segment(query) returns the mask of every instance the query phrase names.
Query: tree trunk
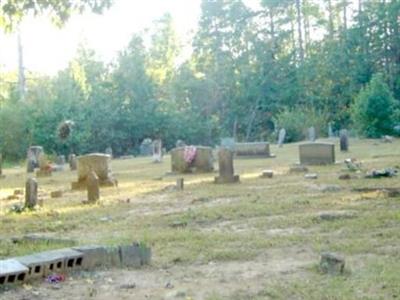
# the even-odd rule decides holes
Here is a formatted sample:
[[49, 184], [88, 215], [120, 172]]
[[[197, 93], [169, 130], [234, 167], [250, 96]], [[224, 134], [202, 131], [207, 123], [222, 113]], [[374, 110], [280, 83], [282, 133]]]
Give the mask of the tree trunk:
[[23, 101], [25, 100], [26, 84], [26, 80], [24, 72], [23, 55], [23, 49], [22, 44], [20, 31], [18, 30], [17, 38], [18, 46], [18, 76], [19, 92], [20, 100]]
[[303, 62], [304, 58], [303, 38], [302, 33], [302, 19], [301, 4], [301, 0], [296, 0], [296, 4], [297, 20], [298, 41], [299, 53], [300, 61]]

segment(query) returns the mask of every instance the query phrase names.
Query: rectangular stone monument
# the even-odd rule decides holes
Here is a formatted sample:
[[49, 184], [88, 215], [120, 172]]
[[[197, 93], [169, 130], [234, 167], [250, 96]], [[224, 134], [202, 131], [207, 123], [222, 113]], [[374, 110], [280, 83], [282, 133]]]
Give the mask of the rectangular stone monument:
[[70, 154], [68, 159], [70, 168], [71, 171], [75, 171], [77, 168], [77, 159], [75, 154]]
[[300, 164], [305, 165], [318, 165], [335, 164], [335, 148], [334, 144], [326, 143], [305, 143], [300, 145], [299, 146], [299, 150]]
[[313, 127], [308, 128], [308, 135], [309, 141], [314, 142], [316, 139], [316, 132], [315, 127], [311, 126]]
[[340, 151], [345, 152], [347, 152], [349, 149], [349, 144], [348, 133], [346, 129], [342, 129], [341, 131], [340, 129]]
[[158, 163], [162, 162], [163, 153], [162, 148], [162, 141], [161, 139], [157, 139], [153, 141], [152, 146], [152, 153], [153, 161], [154, 163]]
[[181, 173], [193, 173], [212, 172], [214, 169], [212, 150], [212, 147], [197, 146], [193, 146], [195, 149], [195, 155], [192, 161], [187, 160], [187, 154], [192, 147], [187, 147], [175, 148], [171, 150], [171, 168], [172, 172]]
[[99, 183], [99, 179], [95, 172], [93, 171], [88, 174], [86, 181], [87, 187], [87, 191], [88, 203], [95, 203], [99, 200], [100, 196]]
[[271, 153], [270, 152], [270, 148], [269, 143], [265, 142], [254, 142], [250, 143], [236, 143], [235, 146], [235, 152], [236, 156], [241, 157], [272, 157]]
[[282, 127], [279, 131], [278, 140], [278, 146], [281, 147], [282, 147], [285, 140], [286, 134], [286, 130], [283, 128]]
[[35, 167], [36, 168], [39, 168], [39, 161], [40, 157], [44, 154], [43, 147], [39, 146], [30, 146], [27, 152], [27, 172], [30, 173], [34, 172]]
[[231, 150], [224, 148], [220, 148], [218, 153], [219, 169], [219, 176], [215, 178], [215, 183], [234, 183], [239, 181], [239, 176], [234, 174], [233, 157], [233, 153]]
[[35, 178], [28, 178], [26, 182], [25, 189], [25, 207], [30, 208], [34, 208], [38, 203], [38, 194], [37, 196], [38, 190], [38, 184]]

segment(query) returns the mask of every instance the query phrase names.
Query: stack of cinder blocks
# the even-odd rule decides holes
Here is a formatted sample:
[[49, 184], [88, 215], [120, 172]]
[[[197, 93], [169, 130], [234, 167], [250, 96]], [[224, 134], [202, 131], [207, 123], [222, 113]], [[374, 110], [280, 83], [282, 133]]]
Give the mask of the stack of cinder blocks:
[[42, 278], [54, 273], [67, 273], [71, 271], [86, 270], [90, 270], [99, 267], [130, 267], [137, 268], [150, 263], [151, 257], [151, 249], [135, 243], [131, 245], [127, 245], [111, 247], [93, 245], [89, 246], [80, 246], [57, 250], [47, 251], [25, 256], [12, 258], [13, 259], [0, 260], [0, 285], [19, 283], [31, 280]]

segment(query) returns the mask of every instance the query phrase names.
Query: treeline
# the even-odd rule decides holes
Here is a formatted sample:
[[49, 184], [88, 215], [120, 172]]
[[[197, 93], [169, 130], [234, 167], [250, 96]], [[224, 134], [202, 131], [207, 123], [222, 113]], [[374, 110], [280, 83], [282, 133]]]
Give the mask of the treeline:
[[[3, 74], [0, 83], [0, 145], [3, 155], [9, 159], [17, 159], [23, 157], [29, 144], [43, 145], [47, 152], [67, 154], [72, 151], [78, 154], [94, 151], [104, 151], [109, 145], [117, 155], [137, 153], [140, 143], [146, 138], [162, 138], [167, 148], [172, 148], [178, 138], [194, 144], [213, 145], [223, 136], [234, 136], [239, 140], [275, 140], [277, 128], [286, 127], [288, 141], [302, 140], [306, 127], [315, 126], [321, 135], [326, 135], [329, 123], [336, 131], [342, 128], [350, 128], [367, 137], [379, 137], [384, 134], [395, 134], [399, 124], [400, 74], [400, 1], [392, 0], [360, 1], [336, 0], [262, 0], [259, 8], [249, 8], [240, 0], [202, 0], [200, 24], [191, 44], [192, 54], [182, 63], [188, 45], [182, 45], [177, 38], [171, 16], [167, 15], [156, 21], [149, 32], [134, 35], [126, 49], [122, 50], [114, 63], [107, 65], [97, 59], [94, 51], [82, 47], [66, 69], [51, 78], [29, 74], [26, 95], [22, 100], [17, 85], [6, 84], [8, 74]], [[70, 119], [75, 123], [71, 137], [62, 142], [57, 135], [58, 124]]]

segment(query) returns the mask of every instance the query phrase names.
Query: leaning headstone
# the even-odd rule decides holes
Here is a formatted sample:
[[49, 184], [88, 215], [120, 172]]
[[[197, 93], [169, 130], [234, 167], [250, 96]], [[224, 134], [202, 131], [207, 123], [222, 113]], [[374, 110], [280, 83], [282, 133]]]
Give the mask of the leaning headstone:
[[110, 163], [111, 165], [111, 158], [109, 155], [100, 153], [93, 153], [78, 157], [78, 181], [72, 183], [72, 189], [84, 189], [86, 186], [86, 180], [89, 174], [94, 171], [98, 177], [100, 186], [115, 186], [118, 182], [113, 178]]
[[345, 152], [347, 152], [349, 147], [349, 144], [348, 133], [346, 129], [342, 129], [341, 131], [340, 129], [340, 151]]
[[87, 191], [88, 203], [95, 203], [99, 200], [100, 196], [99, 185], [99, 179], [95, 172], [93, 171], [91, 171], [88, 175], [86, 180], [87, 186]]
[[278, 140], [278, 146], [281, 147], [282, 147], [285, 139], [286, 134], [286, 130], [283, 128], [282, 127], [279, 131]]
[[28, 178], [26, 182], [25, 189], [25, 207], [30, 208], [34, 208], [38, 203], [38, 184], [35, 178]]
[[308, 135], [309, 141], [314, 142], [316, 139], [316, 134], [315, 129], [312, 125], [312, 127], [308, 128]]
[[42, 154], [44, 154], [43, 147], [39, 146], [30, 146], [27, 152], [27, 172], [30, 173], [34, 172], [35, 167], [36, 168], [39, 168], [39, 159]]
[[233, 157], [234, 154], [231, 150], [223, 148], [220, 148], [218, 153], [219, 169], [219, 176], [215, 178], [215, 183], [234, 183], [239, 181], [239, 176], [234, 174]]
[[163, 151], [162, 148], [162, 143], [161, 139], [157, 139], [153, 141], [152, 148], [153, 162], [158, 163], [162, 162]]
[[306, 143], [299, 145], [300, 164], [305, 165], [318, 165], [335, 164], [335, 151], [334, 144], [326, 143], [317, 143]]
[[231, 137], [224, 137], [226, 138], [221, 138], [221, 143], [220, 143], [222, 148], [224, 148], [228, 149], [232, 151], [235, 151], [235, 139]]
[[77, 159], [75, 154], [70, 154], [69, 157], [68, 161], [69, 161], [70, 170], [72, 171], [77, 170]]
[[322, 253], [321, 256], [320, 264], [320, 268], [322, 272], [327, 274], [338, 275], [343, 274], [345, 265], [345, 261], [344, 257], [335, 253], [331, 253], [327, 252], [328, 253]]
[[175, 173], [194, 173], [211, 172], [214, 170], [212, 149], [211, 147], [197, 146], [185, 146], [187, 147], [173, 149], [170, 151], [171, 157], [171, 171]]

